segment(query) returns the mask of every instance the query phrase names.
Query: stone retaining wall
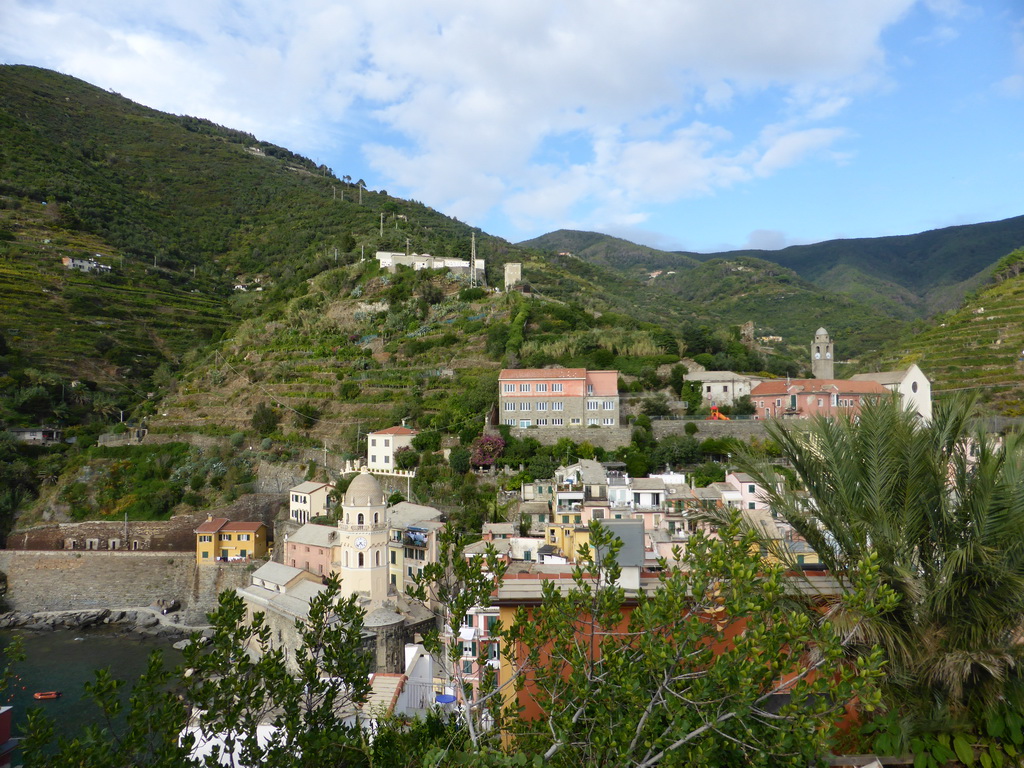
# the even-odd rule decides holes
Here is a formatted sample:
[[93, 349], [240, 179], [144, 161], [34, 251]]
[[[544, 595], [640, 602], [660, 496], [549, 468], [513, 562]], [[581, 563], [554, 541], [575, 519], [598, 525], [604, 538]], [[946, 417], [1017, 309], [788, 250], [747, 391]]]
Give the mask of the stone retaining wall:
[[216, 607], [218, 593], [247, 585], [251, 581], [252, 564], [224, 563], [197, 565], [194, 553], [29, 551], [0, 550], [0, 569], [7, 577], [7, 607], [20, 614], [47, 611], [76, 611], [149, 606], [159, 600], [176, 599], [180, 601], [183, 620], [192, 625], [205, 623], [205, 614]]
[[749, 419], [724, 421], [716, 420], [652, 420], [652, 430], [656, 439], [661, 439], [669, 435], [685, 435], [686, 424], [695, 424], [698, 428], [698, 432], [694, 434], [695, 439], [702, 440], [710, 438], [731, 437], [747, 440], [752, 437], [762, 438], [766, 436], [766, 421]]
[[124, 520], [98, 520], [75, 523], [53, 523], [13, 532], [7, 537], [7, 548], [13, 550], [119, 550], [185, 552], [194, 553], [196, 544], [194, 529], [209, 516], [223, 517], [233, 521], [261, 521], [272, 531], [275, 519], [287, 503], [284, 494], [249, 494], [226, 506], [206, 511], [177, 515], [166, 521], [128, 521], [127, 527]]

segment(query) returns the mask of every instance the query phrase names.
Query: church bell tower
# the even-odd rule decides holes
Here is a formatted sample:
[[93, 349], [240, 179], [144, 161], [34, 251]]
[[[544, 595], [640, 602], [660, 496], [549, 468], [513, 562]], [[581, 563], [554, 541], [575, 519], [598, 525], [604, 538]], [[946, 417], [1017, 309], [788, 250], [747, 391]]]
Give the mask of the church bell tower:
[[811, 364], [812, 374], [815, 379], [834, 379], [834, 353], [832, 341], [826, 329], [822, 327], [816, 331], [811, 348]]

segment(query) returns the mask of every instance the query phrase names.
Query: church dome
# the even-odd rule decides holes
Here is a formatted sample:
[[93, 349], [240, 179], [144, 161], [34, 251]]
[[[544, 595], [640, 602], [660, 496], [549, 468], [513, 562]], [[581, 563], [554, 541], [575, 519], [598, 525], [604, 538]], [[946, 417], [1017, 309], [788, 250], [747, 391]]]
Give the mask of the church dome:
[[815, 335], [818, 336], [827, 336], [828, 334], [827, 330], [823, 327], [821, 327], [816, 331]]
[[362, 507], [385, 506], [386, 502], [383, 490], [375, 477], [364, 467], [361, 473], [353, 479], [346, 491], [343, 502], [343, 507]]

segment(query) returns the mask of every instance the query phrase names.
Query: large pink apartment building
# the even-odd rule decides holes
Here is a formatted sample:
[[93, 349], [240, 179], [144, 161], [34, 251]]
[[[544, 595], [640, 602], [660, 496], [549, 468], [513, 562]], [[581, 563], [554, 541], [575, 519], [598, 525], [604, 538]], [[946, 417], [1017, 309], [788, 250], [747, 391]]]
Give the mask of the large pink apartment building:
[[499, 423], [514, 427], [615, 427], [619, 426], [618, 371], [591, 371], [581, 368], [546, 368], [542, 369], [503, 369], [499, 376]]

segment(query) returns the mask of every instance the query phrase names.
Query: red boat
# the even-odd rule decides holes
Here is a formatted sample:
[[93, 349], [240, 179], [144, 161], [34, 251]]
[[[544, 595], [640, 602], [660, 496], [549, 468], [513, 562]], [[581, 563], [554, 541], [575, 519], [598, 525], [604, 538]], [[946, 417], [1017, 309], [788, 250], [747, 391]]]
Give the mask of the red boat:
[[33, 697], [38, 700], [56, 699], [62, 697], [62, 692], [58, 691], [45, 691], [43, 692], [37, 692], [33, 694]]

